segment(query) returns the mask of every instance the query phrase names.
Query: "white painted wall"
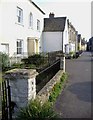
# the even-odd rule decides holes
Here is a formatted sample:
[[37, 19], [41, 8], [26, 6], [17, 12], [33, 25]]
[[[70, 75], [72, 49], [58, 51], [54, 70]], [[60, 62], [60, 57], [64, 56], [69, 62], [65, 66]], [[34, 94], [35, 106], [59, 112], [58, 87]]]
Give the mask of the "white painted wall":
[[[66, 19], [65, 28], [63, 34], [63, 52], [66, 53], [64, 52], [68, 53], [68, 47], [69, 41], [68, 30], [67, 17]], [[66, 47], [66, 52], [65, 49], [65, 44], [67, 48]]]
[[[9, 2], [10, 0], [5, 1], [5, 0], [4, 1], [2, 0], [0, 3], [0, 12], [1, 10], [0, 19], [0, 23], [1, 27], [0, 32], [0, 44], [3, 43], [8, 43], [9, 45], [9, 53], [11, 57], [17, 50], [16, 49], [16, 40], [19, 39], [23, 39], [23, 53], [24, 51], [27, 55], [27, 38], [30, 37], [35, 37], [39, 39], [39, 43], [40, 43], [41, 33], [42, 35], [43, 24], [43, 20], [44, 16], [33, 4], [28, 1], [30, 0], [23, 0], [23, 3], [22, 0], [17, 0]], [[19, 25], [17, 22], [17, 6], [21, 8], [22, 10], [23, 8], [23, 25]], [[29, 15], [31, 11], [33, 15], [33, 28], [30, 28], [29, 25]], [[37, 19], [40, 20], [40, 31], [37, 31]]]
[[71, 43], [69, 45], [69, 52], [75, 52], [75, 44]]
[[43, 52], [49, 52], [62, 50], [62, 32], [43, 32], [43, 38], [42, 36], [43, 42], [42, 40], [43, 46]]
[[69, 44], [68, 37], [68, 32], [67, 19], [66, 21], [65, 28], [63, 33], [61, 32], [43, 32], [42, 42], [43, 44], [42, 43], [44, 53], [45, 52], [49, 52], [62, 50], [62, 38], [63, 40], [63, 50], [64, 54], [66, 52], [68, 52], [69, 48], [68, 49], [68, 45], [66, 49], [68, 51], [65, 51], [65, 45], [67, 45]]

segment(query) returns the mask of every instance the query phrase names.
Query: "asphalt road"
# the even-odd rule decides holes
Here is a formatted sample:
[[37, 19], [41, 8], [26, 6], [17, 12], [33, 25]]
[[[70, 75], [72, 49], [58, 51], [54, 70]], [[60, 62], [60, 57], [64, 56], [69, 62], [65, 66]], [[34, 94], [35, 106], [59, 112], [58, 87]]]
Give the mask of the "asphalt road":
[[91, 112], [92, 114], [91, 109], [91, 53], [87, 52], [84, 52], [78, 59], [68, 60], [66, 60], [66, 71], [69, 75], [68, 82], [65, 89], [64, 90], [59, 96], [54, 106], [54, 108], [56, 111], [56, 112], [60, 114], [59, 117], [62, 118], [91, 118]]

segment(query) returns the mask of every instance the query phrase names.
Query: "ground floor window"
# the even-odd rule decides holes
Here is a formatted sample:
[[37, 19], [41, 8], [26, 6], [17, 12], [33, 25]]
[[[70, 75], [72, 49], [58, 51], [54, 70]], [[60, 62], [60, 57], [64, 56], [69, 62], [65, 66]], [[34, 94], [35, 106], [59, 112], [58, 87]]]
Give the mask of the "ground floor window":
[[17, 54], [22, 54], [23, 52], [23, 40], [21, 39], [17, 39]]
[[1, 43], [1, 50], [4, 54], [5, 53], [9, 55], [9, 44], [5, 43]]

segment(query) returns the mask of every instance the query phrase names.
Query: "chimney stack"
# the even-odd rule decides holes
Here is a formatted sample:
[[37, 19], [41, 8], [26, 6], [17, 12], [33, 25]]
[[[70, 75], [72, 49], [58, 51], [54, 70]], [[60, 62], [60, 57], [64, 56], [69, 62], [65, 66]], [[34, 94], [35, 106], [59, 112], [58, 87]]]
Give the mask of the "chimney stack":
[[50, 11], [49, 18], [54, 18], [54, 13], [51, 13]]

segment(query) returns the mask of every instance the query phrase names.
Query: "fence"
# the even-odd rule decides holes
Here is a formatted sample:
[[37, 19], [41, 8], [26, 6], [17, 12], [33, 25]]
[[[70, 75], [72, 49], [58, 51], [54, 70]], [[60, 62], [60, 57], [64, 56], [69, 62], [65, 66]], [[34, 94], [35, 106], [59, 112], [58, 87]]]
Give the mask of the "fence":
[[11, 94], [9, 82], [7, 79], [7, 81], [3, 80], [5, 81], [2, 81], [2, 86], [1, 87], [2, 91], [1, 95], [2, 93], [2, 120], [12, 120], [12, 113], [11, 100]]
[[36, 93], [37, 93], [44, 87], [47, 82], [49, 82], [49, 81], [60, 69], [60, 60], [59, 59], [57, 60], [51, 65], [39, 73], [40, 74], [36, 76]]

